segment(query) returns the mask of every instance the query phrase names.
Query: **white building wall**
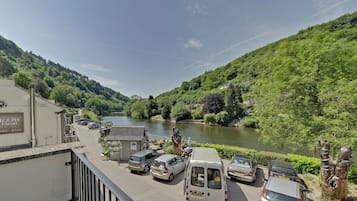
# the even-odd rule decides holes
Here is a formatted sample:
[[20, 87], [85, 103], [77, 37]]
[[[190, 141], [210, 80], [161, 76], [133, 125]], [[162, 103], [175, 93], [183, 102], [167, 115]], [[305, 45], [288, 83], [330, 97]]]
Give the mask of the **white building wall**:
[[70, 161], [70, 152], [66, 153], [49, 156], [16, 162], [0, 165], [0, 200], [9, 201], [67, 201], [71, 199], [71, 166], [65, 166], [66, 162]]
[[[30, 96], [29, 91], [16, 87], [13, 80], [0, 80], [0, 101], [4, 101], [7, 106], [0, 108], [0, 113], [14, 113], [19, 112], [24, 114], [24, 132], [0, 134], [0, 149], [6, 147], [22, 145], [27, 144], [31, 144], [31, 129]], [[64, 130], [64, 123], [60, 113], [63, 109], [48, 101], [39, 97], [36, 97], [35, 111], [35, 130], [37, 146], [42, 146], [62, 143], [62, 138]]]
[[18, 88], [14, 86], [14, 82], [9, 80], [1, 80], [0, 85], [0, 101], [4, 101], [7, 106], [0, 108], [0, 113], [15, 113], [19, 112], [24, 114], [24, 132], [20, 133], [0, 134], [0, 147], [3, 147], [16, 145], [29, 144], [31, 139], [31, 135], [30, 112], [30, 99], [29, 94], [25, 91]]
[[60, 115], [61, 108], [58, 107], [53, 104], [43, 100], [40, 98], [36, 98], [36, 112], [35, 116], [36, 120], [36, 126], [37, 144], [38, 146], [51, 145], [62, 143], [61, 136], [62, 136], [62, 132], [64, 128], [62, 128], [62, 124], [61, 113]]

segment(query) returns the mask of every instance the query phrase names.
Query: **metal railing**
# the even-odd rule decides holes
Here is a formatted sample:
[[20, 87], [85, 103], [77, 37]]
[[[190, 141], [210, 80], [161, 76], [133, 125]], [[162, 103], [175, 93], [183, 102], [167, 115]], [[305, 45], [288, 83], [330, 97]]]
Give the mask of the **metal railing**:
[[71, 158], [72, 190], [72, 201], [132, 201], [132, 199], [116, 185], [106, 176], [87, 159], [83, 154], [78, 154], [71, 151]]

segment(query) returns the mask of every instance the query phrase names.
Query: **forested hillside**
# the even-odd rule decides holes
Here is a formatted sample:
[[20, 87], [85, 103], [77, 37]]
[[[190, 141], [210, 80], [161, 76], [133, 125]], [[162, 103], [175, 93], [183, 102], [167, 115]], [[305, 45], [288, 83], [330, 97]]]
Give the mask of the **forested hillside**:
[[[159, 105], [168, 104], [172, 106], [180, 102], [187, 104], [202, 103], [205, 97], [210, 94], [227, 94], [227, 86], [231, 84], [241, 88], [245, 109], [250, 115], [245, 117], [257, 123], [263, 140], [281, 147], [291, 145], [313, 147], [319, 140], [326, 139], [331, 140], [335, 149], [343, 143], [348, 143], [357, 149], [357, 17], [357, 13], [345, 15], [333, 21], [305, 29], [296, 34], [265, 46], [249, 53], [215, 70], [203, 74], [187, 82], [183, 82], [181, 86], [171, 91], [162, 94], [155, 98]], [[253, 105], [251, 109], [246, 108]]]
[[89, 109], [99, 115], [103, 115], [112, 111], [121, 111], [129, 98], [109, 88], [101, 86], [98, 82], [91, 80], [87, 77], [54, 62], [43, 58], [30, 52], [23, 51], [14, 43], [0, 36], [0, 78], [14, 79], [18, 85], [26, 89], [32, 84], [34, 84], [37, 93], [43, 97], [52, 99], [61, 104], [71, 108], [80, 108], [84, 107]]

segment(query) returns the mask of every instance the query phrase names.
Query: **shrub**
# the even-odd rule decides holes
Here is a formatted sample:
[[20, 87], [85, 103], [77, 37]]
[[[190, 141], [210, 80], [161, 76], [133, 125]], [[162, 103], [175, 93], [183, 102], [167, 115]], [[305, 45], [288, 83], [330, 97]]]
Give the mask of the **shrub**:
[[165, 153], [169, 154], [173, 154], [173, 146], [167, 146], [165, 149]]
[[348, 176], [348, 180], [353, 183], [356, 184], [357, 184], [357, 164], [355, 163], [353, 163], [350, 167]]
[[258, 124], [256, 119], [250, 117], [246, 117], [244, 118], [240, 121], [241, 125], [245, 126], [243, 127], [253, 128], [257, 128], [257, 126]]
[[204, 123], [206, 124], [213, 125], [211, 124], [216, 124], [216, 115], [212, 113], [208, 113], [210, 114], [205, 114], [204, 117]]
[[316, 158], [299, 155], [291, 154], [287, 154], [288, 158], [288, 160], [296, 170], [300, 173], [309, 173], [313, 174], [318, 175], [320, 170], [320, 160]]
[[178, 103], [172, 108], [171, 112], [171, 116], [172, 118], [176, 118], [177, 121], [186, 119], [190, 119], [191, 117], [191, 113], [187, 106], [183, 103]]
[[227, 112], [226, 111], [222, 111], [218, 113], [217, 113], [215, 117], [216, 121], [216, 123], [222, 125], [226, 125], [229, 120], [229, 116]]
[[220, 156], [222, 158], [229, 159], [236, 155], [244, 156], [248, 157], [252, 157], [257, 160], [257, 162], [263, 165], [268, 165], [268, 163], [272, 160], [278, 159], [282, 160], [286, 160], [287, 156], [284, 154], [279, 153], [262, 151], [258, 151], [254, 149], [251, 149], [233, 146], [228, 146], [216, 144], [206, 144], [194, 142], [192, 142], [192, 146], [205, 147], [215, 148]]

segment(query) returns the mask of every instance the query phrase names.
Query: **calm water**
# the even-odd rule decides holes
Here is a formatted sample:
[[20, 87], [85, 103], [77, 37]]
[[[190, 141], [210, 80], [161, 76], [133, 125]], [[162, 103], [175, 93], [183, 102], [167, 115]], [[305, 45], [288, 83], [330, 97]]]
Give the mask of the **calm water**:
[[[134, 119], [124, 116], [109, 116], [103, 118], [103, 122], [108, 121], [112, 121], [115, 126], [144, 126], [147, 131], [149, 135], [164, 137], [169, 137], [172, 133], [172, 129], [175, 127], [179, 129], [182, 136], [185, 139], [191, 138], [191, 140], [203, 143], [208, 143], [230, 145], [251, 148], [259, 150], [272, 151], [276, 152], [285, 153], [289, 150], [283, 150], [274, 148], [268, 145], [263, 144], [258, 140], [259, 136], [254, 129], [243, 128], [223, 127], [212, 126], [191, 124], [179, 123], [178, 124], [166, 122], [159, 122], [146, 120], [138, 120]], [[310, 155], [313, 153], [305, 152], [303, 153]]]

